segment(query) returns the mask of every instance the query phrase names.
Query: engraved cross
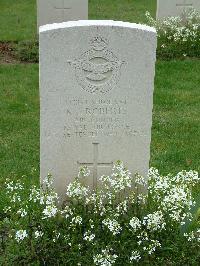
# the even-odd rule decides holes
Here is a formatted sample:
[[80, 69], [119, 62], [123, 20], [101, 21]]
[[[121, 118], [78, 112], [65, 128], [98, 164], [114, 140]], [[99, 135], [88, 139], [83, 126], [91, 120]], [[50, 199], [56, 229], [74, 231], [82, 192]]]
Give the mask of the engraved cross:
[[188, 0], [183, 0], [183, 3], [177, 3], [176, 6], [179, 7], [192, 7], [193, 6], [193, 2], [192, 4], [190, 0], [190, 3], [188, 3]]
[[97, 183], [98, 171], [98, 167], [109, 167], [113, 165], [113, 162], [108, 163], [98, 162], [99, 161], [98, 158], [99, 156], [98, 151], [98, 147], [99, 143], [93, 143], [93, 162], [89, 163], [83, 162], [77, 162], [79, 166], [92, 166], [93, 168], [93, 187], [94, 189], [97, 188]]
[[64, 21], [65, 17], [65, 12], [73, 8], [69, 7], [68, 8], [65, 4], [66, 1], [65, 0], [61, 0], [61, 5], [58, 5], [54, 6], [54, 9], [58, 11], [61, 11], [62, 13], [62, 18]]

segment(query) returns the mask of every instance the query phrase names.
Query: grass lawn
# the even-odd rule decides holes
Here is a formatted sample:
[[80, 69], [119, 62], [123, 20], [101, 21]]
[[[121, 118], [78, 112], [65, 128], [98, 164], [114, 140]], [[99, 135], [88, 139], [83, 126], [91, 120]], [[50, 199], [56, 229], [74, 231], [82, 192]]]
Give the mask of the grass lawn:
[[[0, 99], [1, 97], [0, 106], [1, 117], [0, 122], [0, 172], [1, 177], [21, 176], [25, 174], [29, 175], [33, 166], [38, 170], [39, 158], [39, 107], [38, 74], [38, 65], [9, 65], [7, 66], [0, 66], [0, 78], [1, 82]], [[37, 170], [38, 175], [39, 177], [39, 172]]]
[[[36, 29], [36, 0], [0, 0], [0, 41], [14, 41], [34, 39], [37, 37]], [[156, 0], [94, 0], [89, 0], [89, 19], [106, 19], [121, 20], [133, 22], [145, 22], [145, 11], [147, 10], [151, 12], [151, 14], [155, 15], [156, 5]]]
[[[200, 97], [199, 90], [200, 76], [198, 75], [200, 66], [200, 61], [173, 61], [169, 62], [158, 62], [156, 69], [153, 125], [152, 134], [151, 159], [151, 165], [157, 167], [162, 173], [175, 172], [185, 169], [195, 169], [200, 171], [200, 159], [199, 155], [200, 145]], [[39, 102], [38, 79], [38, 65], [8, 65], [6, 66], [0, 66], [0, 74], [1, 86], [0, 95], [1, 99], [0, 106], [1, 115], [0, 126], [0, 170], [2, 182], [7, 177], [14, 175], [22, 176], [30, 174], [33, 167], [37, 169], [36, 173], [38, 181], [39, 171]]]
[[157, 67], [155, 83], [154, 106], [154, 111], [152, 137], [151, 160], [151, 165], [155, 166], [165, 172], [175, 172], [184, 169], [194, 169], [200, 171], [200, 159], [199, 155], [200, 147], [200, 89], [200, 77], [199, 73], [200, 67], [200, 61], [196, 60], [197, 61], [176, 61], [166, 62], [162, 61], [157, 63]]
[[0, 3], [0, 40], [3, 41], [14, 41], [30, 39], [34, 39], [36, 36], [36, 0], [1, 0]]

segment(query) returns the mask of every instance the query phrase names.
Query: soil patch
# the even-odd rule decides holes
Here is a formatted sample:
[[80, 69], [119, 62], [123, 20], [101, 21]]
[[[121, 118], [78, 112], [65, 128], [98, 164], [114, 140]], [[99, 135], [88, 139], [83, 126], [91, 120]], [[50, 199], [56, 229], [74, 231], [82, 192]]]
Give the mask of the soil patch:
[[13, 53], [13, 43], [9, 42], [0, 42], [0, 64], [13, 64], [20, 63], [20, 61], [16, 59]]

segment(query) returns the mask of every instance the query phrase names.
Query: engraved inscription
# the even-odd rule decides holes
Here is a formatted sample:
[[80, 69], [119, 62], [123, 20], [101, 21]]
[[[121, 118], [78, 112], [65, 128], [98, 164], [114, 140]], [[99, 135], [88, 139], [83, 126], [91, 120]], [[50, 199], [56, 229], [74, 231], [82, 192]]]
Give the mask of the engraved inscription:
[[141, 136], [145, 137], [146, 135], [144, 130], [135, 126], [131, 121], [127, 121], [127, 115], [131, 112], [130, 108], [132, 106], [129, 99], [125, 97], [120, 99], [105, 99], [101, 98], [91, 99], [75, 97], [70, 98], [70, 95], [66, 101], [67, 107], [65, 112], [66, 116], [66, 123], [64, 127], [64, 138], [71, 138], [73, 137], [78, 138], [82, 138], [87, 137], [92, 138], [104, 136], [107, 137], [119, 136], [117, 137], [126, 136]]
[[97, 183], [98, 171], [98, 167], [109, 167], [113, 166], [113, 162], [107, 163], [101, 163], [97, 161], [99, 161], [98, 158], [98, 147], [99, 143], [93, 143], [93, 162], [91, 163], [81, 162], [77, 162], [79, 166], [92, 166], [93, 168], [93, 188], [97, 188]]
[[105, 93], [111, 90], [118, 83], [120, 76], [120, 71], [122, 63], [113, 52], [108, 49], [108, 41], [102, 37], [98, 36], [93, 38], [90, 42], [90, 49], [84, 53], [78, 58], [72, 64], [74, 68], [77, 81], [82, 88], [86, 91], [90, 93], [95, 93], [99, 92], [101, 93]]

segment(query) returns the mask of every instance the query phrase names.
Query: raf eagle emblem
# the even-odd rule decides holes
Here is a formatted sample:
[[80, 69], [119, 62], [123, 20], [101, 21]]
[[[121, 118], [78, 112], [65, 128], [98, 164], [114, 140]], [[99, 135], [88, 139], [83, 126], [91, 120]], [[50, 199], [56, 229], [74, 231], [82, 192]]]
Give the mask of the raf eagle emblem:
[[90, 49], [82, 54], [82, 55], [73, 62], [71, 62], [75, 70], [76, 77], [77, 81], [81, 87], [85, 90], [90, 93], [97, 93], [95, 92], [105, 93], [109, 91], [118, 83], [120, 75], [120, 71], [122, 63], [112, 52], [108, 50], [107, 45], [108, 47], [108, 41], [103, 38], [98, 36], [92, 39], [90, 45]]

